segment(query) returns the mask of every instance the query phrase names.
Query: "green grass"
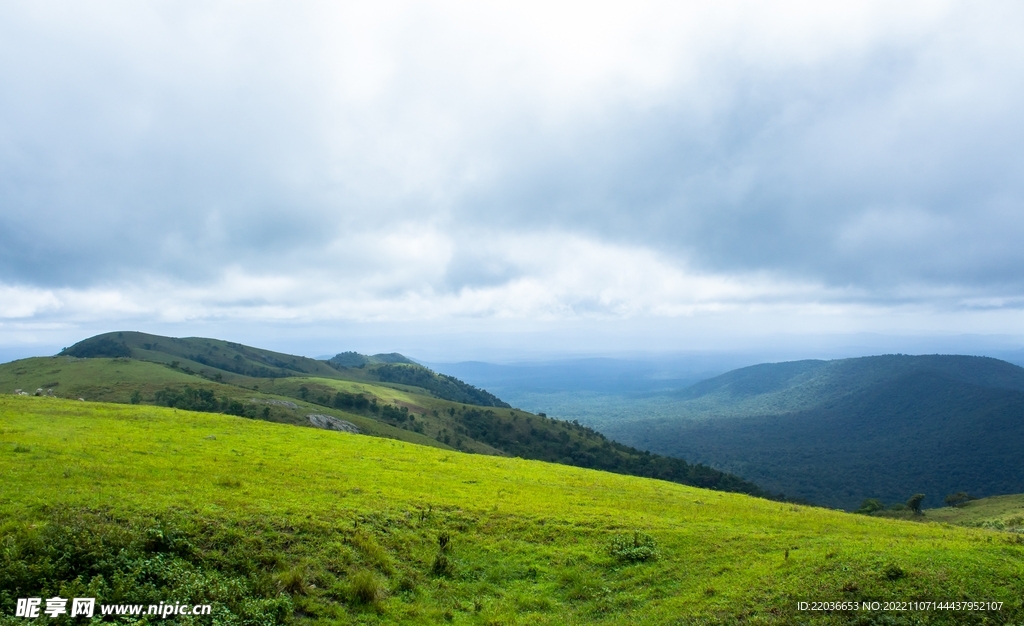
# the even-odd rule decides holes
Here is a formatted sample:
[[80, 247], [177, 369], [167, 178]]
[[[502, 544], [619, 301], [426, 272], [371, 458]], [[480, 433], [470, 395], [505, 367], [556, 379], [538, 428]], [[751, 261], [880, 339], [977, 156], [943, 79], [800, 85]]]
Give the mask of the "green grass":
[[[180, 389], [185, 386], [212, 391], [216, 397], [241, 402], [251, 415], [264, 420], [297, 425], [309, 426], [307, 415], [313, 413], [328, 414], [351, 422], [367, 434], [445, 448], [449, 447], [432, 438], [367, 417], [316, 404], [285, 393], [275, 393], [275, 385], [286, 391], [291, 384], [296, 390], [308, 378], [282, 380], [235, 377], [236, 384], [214, 381], [212, 370], [188, 370], [163, 364], [126, 358], [93, 358], [83, 359], [65, 356], [29, 358], [0, 365], [0, 392], [11, 393], [17, 389], [34, 394], [38, 388], [55, 397], [130, 404], [133, 392], [139, 392], [142, 403], [153, 403], [156, 392], [169, 388]], [[281, 404], [282, 400], [295, 406]]]
[[961, 506], [953, 507], [946, 507], [924, 510], [925, 518], [930, 521], [967, 526], [983, 527], [1009, 530], [1017, 532], [1024, 532], [1024, 494], [1013, 494], [973, 500]]
[[[964, 623], [970, 617], [1004, 624], [1024, 619], [1024, 548], [1017, 534], [872, 518], [693, 488], [677, 484], [525, 460], [464, 454], [395, 441], [167, 408], [0, 396], [0, 615], [11, 616], [15, 597], [94, 593], [106, 602], [211, 601], [220, 623], [511, 624], [828, 623], [917, 623]], [[935, 612], [894, 615], [895, 622], [867, 613], [797, 613], [796, 601], [869, 600], [993, 600], [1005, 602], [1002, 611], [970, 615]], [[623, 558], [623, 546], [649, 546], [643, 559]]]
[[[325, 413], [354, 423], [364, 433], [443, 448], [492, 455], [521, 457], [672, 480], [683, 483], [746, 493], [761, 494], [758, 487], [712, 469], [652, 455], [611, 442], [594, 431], [569, 422], [554, 420], [509, 408], [477, 407], [436, 397], [424, 389], [400, 384], [345, 380], [292, 373], [283, 378], [246, 377], [193, 362], [156, 363], [121, 357], [75, 358], [67, 355], [26, 359], [0, 365], [0, 390], [42, 390], [57, 397], [124, 403], [159, 404], [224, 412], [270, 421], [309, 426], [308, 414]], [[212, 394], [215, 401], [196, 404], [169, 402], [165, 393], [180, 397], [188, 391]], [[368, 406], [339, 405], [335, 402], [337, 393], [362, 395]], [[190, 345], [199, 340], [162, 340]], [[352, 375], [366, 374], [362, 369], [345, 370]], [[247, 352], [257, 350], [241, 346]]]

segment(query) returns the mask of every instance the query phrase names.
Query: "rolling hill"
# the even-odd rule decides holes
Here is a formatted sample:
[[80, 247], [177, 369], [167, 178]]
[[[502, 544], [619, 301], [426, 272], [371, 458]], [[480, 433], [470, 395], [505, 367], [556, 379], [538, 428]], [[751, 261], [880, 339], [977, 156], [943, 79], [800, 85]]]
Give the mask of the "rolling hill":
[[577, 423], [557, 420], [514, 409], [487, 392], [449, 376], [436, 373], [398, 354], [359, 358], [355, 353], [343, 353], [334, 363], [279, 353], [214, 339], [172, 338], [125, 331], [95, 336], [67, 348], [55, 357], [38, 357], [0, 365], [0, 389], [74, 399], [169, 406], [173, 408], [226, 413], [249, 418], [293, 424], [355, 430], [367, 434], [476, 453], [527, 458], [668, 480], [705, 487], [768, 496], [759, 486], [712, 468], [629, 448]]
[[673, 405], [677, 418], [644, 419], [640, 416], [601, 424], [603, 432], [626, 443], [662, 454], [675, 455], [706, 463], [778, 491], [819, 504], [853, 510], [866, 498], [878, 498], [888, 502], [904, 502], [912, 493], [925, 493], [927, 506], [940, 506], [945, 495], [963, 490], [978, 496], [1024, 492], [1024, 466], [1018, 461], [1024, 454], [1024, 369], [996, 359], [979, 357], [892, 355], [830, 361], [803, 361], [747, 367], [701, 382], [679, 392]]
[[[0, 624], [24, 623], [13, 615], [17, 597], [96, 597], [98, 604], [209, 603], [212, 623], [231, 624], [653, 624], [1011, 624], [1024, 620], [1024, 545], [1014, 533], [872, 518], [652, 480], [520, 459], [462, 453], [392, 440], [170, 408], [0, 395], [0, 529]], [[886, 609], [884, 602], [952, 602], [970, 600], [984, 605]], [[800, 610], [798, 602], [835, 602], [828, 610]]]

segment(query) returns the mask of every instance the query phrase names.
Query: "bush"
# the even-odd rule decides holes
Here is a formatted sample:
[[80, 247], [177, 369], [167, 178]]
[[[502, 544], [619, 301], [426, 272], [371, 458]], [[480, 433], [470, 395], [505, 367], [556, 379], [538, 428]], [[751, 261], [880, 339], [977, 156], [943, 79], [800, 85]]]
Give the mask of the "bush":
[[870, 515], [878, 511], [884, 510], [886, 508], [879, 499], [870, 498], [863, 501], [859, 509], [854, 512], [858, 514]]
[[[118, 517], [109, 512], [54, 505], [43, 520], [6, 521], [3, 530], [3, 549], [0, 555], [0, 615], [14, 614], [14, 598], [32, 596], [94, 597], [106, 603], [156, 604], [171, 598], [213, 604], [211, 623], [236, 624], [282, 624], [295, 613], [291, 597], [279, 594], [280, 585], [263, 584], [264, 573], [246, 565], [252, 542], [223, 542], [214, 520], [175, 516], [155, 519], [146, 516]], [[9, 624], [6, 618], [0, 616], [0, 623]]]
[[959, 507], [964, 505], [975, 498], [962, 491], [947, 495], [944, 500], [947, 505], [953, 507]]
[[618, 560], [626, 562], [641, 562], [658, 559], [659, 555], [655, 540], [651, 536], [635, 530], [632, 535], [619, 535], [613, 538], [609, 547], [609, 553]]
[[450, 537], [447, 532], [441, 532], [438, 537], [438, 543], [439, 549], [432, 565], [432, 571], [435, 576], [451, 576], [454, 572], [454, 564], [448, 556], [451, 546]]
[[903, 578], [906, 574], [902, 568], [894, 564], [889, 564], [884, 569], [882, 573], [887, 580], [894, 581]]

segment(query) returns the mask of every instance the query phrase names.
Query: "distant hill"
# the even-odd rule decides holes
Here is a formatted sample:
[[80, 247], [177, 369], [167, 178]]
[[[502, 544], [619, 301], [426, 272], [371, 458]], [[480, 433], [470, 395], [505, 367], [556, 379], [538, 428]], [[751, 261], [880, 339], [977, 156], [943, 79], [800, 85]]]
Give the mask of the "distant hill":
[[603, 433], [640, 448], [699, 461], [746, 478], [771, 490], [830, 506], [853, 509], [869, 497], [900, 503], [915, 493], [926, 493], [926, 506], [941, 506], [945, 495], [960, 491], [982, 496], [1024, 492], [1024, 368], [988, 357], [889, 355], [830, 361], [802, 361], [745, 367], [694, 385], [678, 393], [674, 418], [645, 419], [641, 416], [602, 424]]
[[453, 377], [437, 373], [398, 353], [391, 353], [368, 356], [353, 352], [343, 352], [326, 361], [285, 354], [216, 339], [198, 338], [173, 338], [128, 331], [121, 331], [94, 336], [63, 350], [61, 355], [83, 358], [110, 357], [127, 357], [162, 363], [189, 361], [224, 372], [259, 378], [280, 378], [307, 375], [338, 377], [338, 370], [363, 369], [357, 376], [361, 380], [374, 380], [420, 387], [443, 399], [483, 406], [511, 408], [497, 397]]
[[379, 354], [370, 356], [360, 354], [360, 353], [350, 351], [339, 353], [326, 361], [335, 368], [360, 368], [373, 364], [390, 363], [416, 364], [414, 361], [400, 354], [396, 353]]
[[323, 361], [207, 338], [174, 338], [125, 331], [102, 334], [74, 344], [54, 357], [37, 357], [0, 365], [0, 390], [68, 398], [164, 406], [308, 426], [347, 422], [366, 434], [470, 452], [519, 457], [661, 479], [691, 485], [763, 496], [771, 495], [752, 483], [706, 466], [641, 451], [611, 440], [586, 426], [514, 409], [488, 392], [448, 375], [439, 374], [397, 353], [362, 356], [351, 351]]
[[205, 338], [174, 338], [129, 331], [102, 334], [83, 340], [63, 350], [61, 355], [83, 358], [108, 357], [129, 357], [141, 360], [164, 363], [191, 361], [199, 365], [234, 374], [258, 378], [276, 378], [299, 375], [332, 375], [334, 369], [327, 363], [304, 357], [280, 353], [221, 340]]

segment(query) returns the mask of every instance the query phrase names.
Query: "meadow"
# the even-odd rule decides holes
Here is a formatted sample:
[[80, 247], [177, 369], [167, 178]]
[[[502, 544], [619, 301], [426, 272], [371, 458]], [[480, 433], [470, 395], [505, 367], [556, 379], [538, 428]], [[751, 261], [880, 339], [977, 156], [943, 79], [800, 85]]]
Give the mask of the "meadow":
[[974, 527], [992, 528], [1020, 533], [1024, 533], [1024, 494], [1012, 494], [968, 501], [960, 505], [925, 510], [925, 517], [930, 521]]
[[[1019, 623], [1024, 617], [1024, 548], [1019, 534], [867, 517], [659, 481], [521, 459], [467, 454], [385, 439], [170, 408], [0, 395], [0, 623], [24, 623], [11, 615], [18, 596], [94, 595], [106, 602], [190, 601], [214, 604], [214, 623], [493, 624], [804, 624]], [[1002, 601], [1000, 611], [797, 611], [799, 601], [956, 601]]]

